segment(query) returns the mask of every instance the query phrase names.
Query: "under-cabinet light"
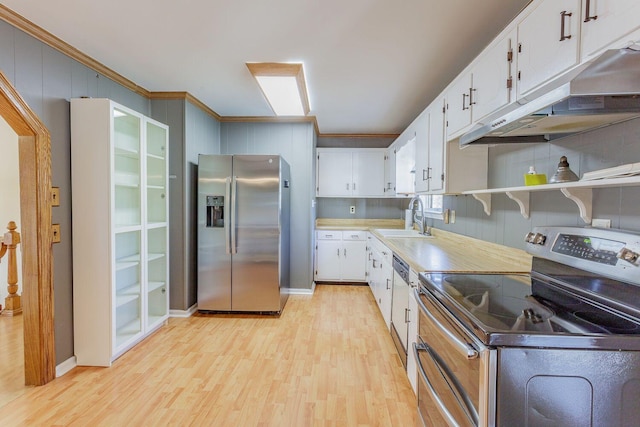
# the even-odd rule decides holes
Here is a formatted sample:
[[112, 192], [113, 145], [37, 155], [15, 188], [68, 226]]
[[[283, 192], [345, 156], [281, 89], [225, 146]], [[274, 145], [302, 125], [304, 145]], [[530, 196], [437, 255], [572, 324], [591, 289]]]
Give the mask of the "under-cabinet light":
[[258, 83], [264, 95], [275, 114], [279, 116], [303, 116], [308, 114], [310, 110], [306, 88], [302, 64], [278, 63], [247, 63], [246, 65]]

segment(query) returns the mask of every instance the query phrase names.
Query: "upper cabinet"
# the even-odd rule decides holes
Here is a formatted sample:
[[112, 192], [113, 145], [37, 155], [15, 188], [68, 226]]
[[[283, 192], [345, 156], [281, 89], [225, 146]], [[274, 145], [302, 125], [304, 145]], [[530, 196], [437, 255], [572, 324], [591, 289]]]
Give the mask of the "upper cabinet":
[[385, 197], [385, 163], [384, 159], [385, 149], [353, 149], [331, 148], [318, 148], [317, 153], [317, 197]]
[[[636, 0], [582, 0], [582, 8], [581, 53], [582, 59], [587, 60], [599, 53], [611, 43], [615, 42], [634, 31], [640, 29], [640, 2]], [[638, 40], [638, 34], [630, 40]], [[623, 38], [623, 45], [628, 41]]]
[[472, 65], [459, 75], [446, 91], [447, 111], [447, 134], [450, 139], [460, 136], [464, 131], [468, 130], [471, 124], [478, 121], [512, 101], [513, 72], [515, 71], [513, 50], [516, 43], [516, 33], [515, 29], [505, 32], [484, 51]]
[[532, 4], [525, 12], [517, 27], [518, 40], [517, 55], [517, 98], [526, 96], [541, 85], [575, 66], [579, 63], [580, 28], [581, 5], [579, 0], [545, 0]]
[[391, 197], [395, 196], [396, 192], [395, 179], [395, 147], [393, 144], [388, 148], [386, 149], [384, 157], [384, 186], [385, 184], [384, 192], [386, 197]]

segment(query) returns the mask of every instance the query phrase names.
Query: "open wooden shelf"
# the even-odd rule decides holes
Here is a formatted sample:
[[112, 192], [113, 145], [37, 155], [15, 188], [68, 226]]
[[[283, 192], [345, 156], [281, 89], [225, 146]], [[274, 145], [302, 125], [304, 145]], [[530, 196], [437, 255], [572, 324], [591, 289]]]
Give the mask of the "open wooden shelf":
[[484, 211], [487, 215], [491, 215], [491, 194], [498, 193], [504, 193], [518, 204], [521, 213], [524, 218], [529, 218], [530, 208], [530, 193], [541, 191], [561, 191], [568, 198], [576, 203], [579, 209], [581, 219], [586, 223], [591, 223], [592, 215], [592, 189], [597, 188], [617, 187], [630, 186], [640, 186], [640, 176], [630, 176], [632, 177], [615, 178], [548, 184], [529, 186], [510, 187], [490, 189], [465, 191], [462, 193], [471, 195], [483, 204]]

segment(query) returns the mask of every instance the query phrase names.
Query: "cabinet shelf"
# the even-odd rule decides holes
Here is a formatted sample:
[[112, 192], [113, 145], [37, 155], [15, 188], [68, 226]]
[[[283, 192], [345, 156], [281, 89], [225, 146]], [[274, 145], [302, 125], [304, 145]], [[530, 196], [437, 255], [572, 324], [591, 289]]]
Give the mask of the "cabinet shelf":
[[133, 301], [140, 299], [140, 295], [138, 294], [128, 294], [126, 295], [117, 295], [116, 298], [116, 308], [120, 307]]
[[163, 253], [149, 253], [147, 257], [148, 261], [150, 262], [155, 260], [160, 259], [165, 257], [165, 254]]
[[577, 206], [579, 210], [581, 219], [587, 224], [591, 223], [592, 215], [592, 201], [593, 195], [592, 190], [595, 188], [605, 188], [631, 186], [640, 186], [640, 177], [636, 176], [630, 177], [616, 178], [548, 184], [529, 186], [510, 187], [480, 190], [464, 191], [463, 194], [471, 195], [483, 204], [484, 211], [487, 215], [491, 215], [491, 194], [498, 193], [503, 193], [516, 202], [520, 208], [520, 212], [524, 218], [529, 218], [530, 208], [530, 193], [541, 191], [561, 191], [563, 195], [574, 202]]
[[150, 281], [148, 284], [148, 293], [150, 293], [156, 290], [163, 288], [166, 284], [165, 282], [158, 282]]
[[165, 157], [160, 155], [152, 154], [148, 153], [146, 157], [156, 159], [164, 161], [165, 159]]
[[127, 148], [119, 147], [116, 146], [114, 149], [114, 152], [116, 156], [120, 156], [132, 158], [139, 158], [139, 151]]

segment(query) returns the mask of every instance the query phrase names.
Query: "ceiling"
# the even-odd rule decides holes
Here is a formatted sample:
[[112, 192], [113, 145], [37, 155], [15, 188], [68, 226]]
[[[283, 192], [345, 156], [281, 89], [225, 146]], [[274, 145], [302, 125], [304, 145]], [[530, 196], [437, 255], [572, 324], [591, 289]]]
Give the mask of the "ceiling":
[[272, 112], [246, 66], [245, 62], [303, 62], [311, 106], [321, 134], [392, 134], [401, 132], [444, 88], [523, 8], [530, 0], [446, 0], [184, 0], [180, 1], [126, 0], [94, 1], [72, 0], [40, 1], [2, 0], [2, 4], [148, 91], [186, 91], [221, 116], [273, 116]]

